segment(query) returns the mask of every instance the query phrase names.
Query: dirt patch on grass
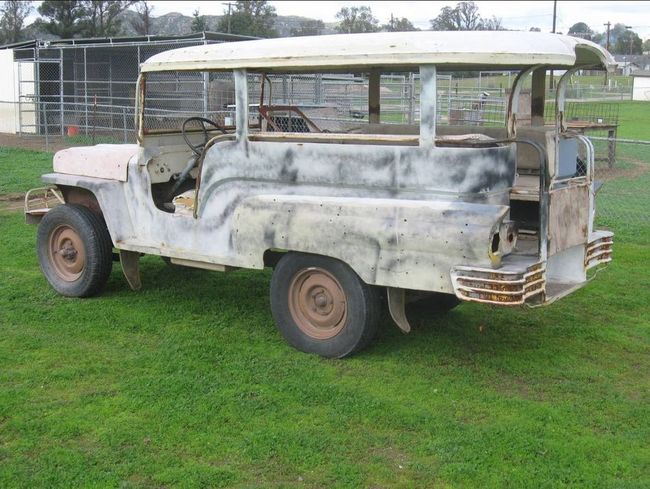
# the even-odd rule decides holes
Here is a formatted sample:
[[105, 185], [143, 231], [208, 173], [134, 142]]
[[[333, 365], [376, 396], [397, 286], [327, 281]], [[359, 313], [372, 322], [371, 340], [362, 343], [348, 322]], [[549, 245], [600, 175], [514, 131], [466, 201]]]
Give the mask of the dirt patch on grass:
[[0, 133], [0, 146], [37, 151], [49, 151], [53, 152], [73, 146], [71, 143], [63, 139], [56, 138], [56, 139], [51, 138], [47, 139], [41, 136], [22, 135]]
[[25, 193], [13, 193], [2, 195], [0, 195], [0, 210], [5, 211], [22, 211], [24, 207], [24, 201]]
[[596, 179], [607, 181], [622, 178], [636, 178], [650, 172], [650, 166], [647, 162], [635, 159], [628, 158], [624, 158], [625, 163], [630, 166], [624, 168], [618, 167], [609, 168], [605, 167], [597, 167], [595, 171]]
[[512, 375], [502, 374], [501, 376], [502, 382], [492, 384], [493, 388], [499, 393], [528, 400], [541, 401], [547, 400], [547, 397], [538, 389], [523, 379]]

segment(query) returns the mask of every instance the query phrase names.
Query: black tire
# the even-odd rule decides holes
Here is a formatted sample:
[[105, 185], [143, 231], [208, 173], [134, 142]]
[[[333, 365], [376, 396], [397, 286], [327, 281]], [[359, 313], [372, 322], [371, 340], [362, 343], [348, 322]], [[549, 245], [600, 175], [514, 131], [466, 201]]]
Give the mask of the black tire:
[[407, 317], [411, 317], [419, 319], [423, 319], [429, 316], [436, 316], [443, 315], [458, 306], [461, 302], [455, 295], [442, 293], [427, 293], [407, 292], [407, 300], [406, 309]]
[[81, 205], [66, 204], [55, 207], [45, 215], [39, 225], [37, 235], [37, 250], [40, 266], [48, 282], [59, 294], [70, 297], [88, 297], [99, 293], [104, 286], [111, 272], [113, 259], [111, 239], [102, 216]]
[[[324, 256], [292, 252], [288, 252], [281, 258], [274, 270], [271, 282], [270, 294], [272, 314], [280, 332], [289, 344], [301, 351], [331, 358], [342, 358], [358, 352], [369, 344], [377, 331], [381, 305], [375, 288], [368, 285], [346, 264], [338, 260]], [[307, 332], [306, 329], [319, 329], [312, 324], [299, 326], [301, 314], [305, 320], [302, 307], [307, 307], [307, 302], [297, 299], [304, 291], [304, 296], [315, 297], [323, 301], [322, 307], [333, 312], [323, 318], [336, 317], [340, 307], [344, 310], [335, 326], [322, 328], [324, 338]], [[324, 298], [330, 291], [326, 285], [324, 289], [317, 286], [319, 276], [326, 283], [334, 283], [341, 289], [332, 295], [336, 298], [329, 303]], [[319, 314], [315, 308], [320, 307], [315, 301], [312, 311], [305, 314], [315, 316]], [[313, 284], [314, 290], [322, 292], [315, 296], [311, 293]], [[340, 292], [342, 296], [335, 296]]]

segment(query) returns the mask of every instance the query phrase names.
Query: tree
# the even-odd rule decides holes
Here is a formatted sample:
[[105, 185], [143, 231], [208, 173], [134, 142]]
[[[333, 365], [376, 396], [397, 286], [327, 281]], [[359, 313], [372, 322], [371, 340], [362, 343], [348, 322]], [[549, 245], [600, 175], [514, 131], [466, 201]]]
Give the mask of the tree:
[[575, 37], [579, 37], [587, 40], [591, 40], [594, 33], [591, 29], [586, 23], [582, 22], [578, 22], [571, 26], [567, 34]]
[[613, 51], [616, 54], [642, 54], [643, 50], [643, 43], [640, 37], [635, 32], [628, 30], [617, 38]]
[[619, 37], [625, 34], [627, 31], [626, 25], [621, 23], [615, 23], [613, 27], [611, 28], [610, 33], [610, 47], [614, 47]]
[[277, 32], [273, 27], [277, 16], [275, 8], [269, 5], [267, 1], [263, 0], [249, 0], [247, 1], [239, 0], [235, 2], [233, 10], [224, 12], [224, 16], [219, 21], [218, 26], [218, 30], [222, 32], [260, 37], [277, 37]]
[[483, 19], [479, 13], [479, 7], [472, 1], [464, 1], [457, 3], [454, 8], [447, 6], [443, 8], [435, 19], [429, 20], [433, 30], [451, 31], [468, 30], [503, 30], [502, 21], [495, 17], [488, 19]]
[[479, 30], [498, 31], [505, 30], [502, 23], [502, 19], [501, 19], [494, 16], [490, 19], [483, 19], [482, 24], [482, 28]]
[[342, 7], [335, 17], [339, 20], [339, 24], [336, 26], [336, 30], [340, 33], [358, 33], [377, 32], [379, 29], [379, 21], [373, 15], [370, 7], [365, 6], [355, 7]]
[[313, 20], [309, 19], [300, 22], [298, 26], [290, 29], [290, 36], [295, 37], [317, 35], [321, 34], [325, 27], [323, 20]]
[[591, 37], [591, 41], [598, 44], [605, 46], [606, 42], [606, 34], [604, 33], [594, 32]]
[[193, 13], [193, 19], [191, 23], [191, 32], [203, 32], [208, 30], [207, 21], [204, 15], [200, 15], [199, 9], [196, 9]]
[[410, 20], [404, 17], [400, 18], [396, 18], [391, 13], [391, 17], [387, 24], [382, 25], [382, 30], [389, 32], [399, 32], [416, 31], [420, 30], [412, 24]]
[[152, 31], [152, 18], [151, 14], [154, 7], [145, 0], [143, 0], [136, 3], [135, 10], [138, 16], [130, 21], [131, 25], [138, 35], [150, 35]]
[[541, 29], [538, 27], [532, 27], [528, 30], [531, 32], [541, 32]]
[[38, 8], [38, 13], [49, 21], [42, 23], [46, 31], [61, 38], [73, 38], [85, 29], [84, 21], [87, 19], [87, 12], [85, 3], [77, 0], [44, 0]]
[[646, 39], [643, 43], [643, 51], [644, 53], [650, 51], [650, 38], [648, 39]]
[[9, 0], [1, 3], [0, 10], [0, 42], [5, 43], [14, 43], [21, 40], [21, 33], [25, 18], [29, 15], [33, 8], [30, 1]]
[[91, 0], [86, 2], [86, 7], [87, 19], [83, 22], [84, 28], [81, 34], [87, 37], [104, 37], [115, 36], [119, 31], [120, 21], [118, 16], [131, 5], [135, 3], [133, 0]]

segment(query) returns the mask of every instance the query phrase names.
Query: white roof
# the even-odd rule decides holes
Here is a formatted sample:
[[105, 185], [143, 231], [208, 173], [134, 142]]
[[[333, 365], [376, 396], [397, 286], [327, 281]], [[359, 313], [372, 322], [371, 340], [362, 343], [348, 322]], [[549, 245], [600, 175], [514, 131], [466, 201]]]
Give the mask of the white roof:
[[603, 48], [591, 42], [568, 36], [535, 32], [497, 31], [422, 31], [414, 32], [351, 34], [268, 39], [184, 47], [163, 52], [151, 57], [141, 65], [141, 72], [188, 70], [205, 70], [252, 69], [263, 71], [306, 71], [313, 68], [339, 70], [349, 67], [404, 67], [425, 64], [438, 64], [439, 68], [450, 69], [461, 67], [473, 68], [522, 67], [540, 64], [556, 67], [591, 66], [612, 67], [615, 61]]

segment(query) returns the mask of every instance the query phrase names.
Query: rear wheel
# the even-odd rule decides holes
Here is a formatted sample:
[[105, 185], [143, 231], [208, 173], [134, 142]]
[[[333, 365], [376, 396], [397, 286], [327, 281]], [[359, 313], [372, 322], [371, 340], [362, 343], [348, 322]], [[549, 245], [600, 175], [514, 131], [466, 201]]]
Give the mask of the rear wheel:
[[85, 297], [97, 294], [104, 287], [112, 268], [112, 243], [107, 229], [102, 217], [83, 206], [66, 204], [55, 207], [44, 216], [39, 226], [37, 236], [37, 250], [40, 266], [50, 285], [61, 295], [73, 297]]
[[274, 270], [271, 285], [271, 305], [274, 318], [280, 332], [291, 345], [304, 352], [317, 354], [322, 356], [339, 358], [351, 355], [368, 345], [376, 333], [380, 305], [376, 290], [362, 281], [349, 266], [338, 260], [317, 255], [289, 252], [278, 263]]

